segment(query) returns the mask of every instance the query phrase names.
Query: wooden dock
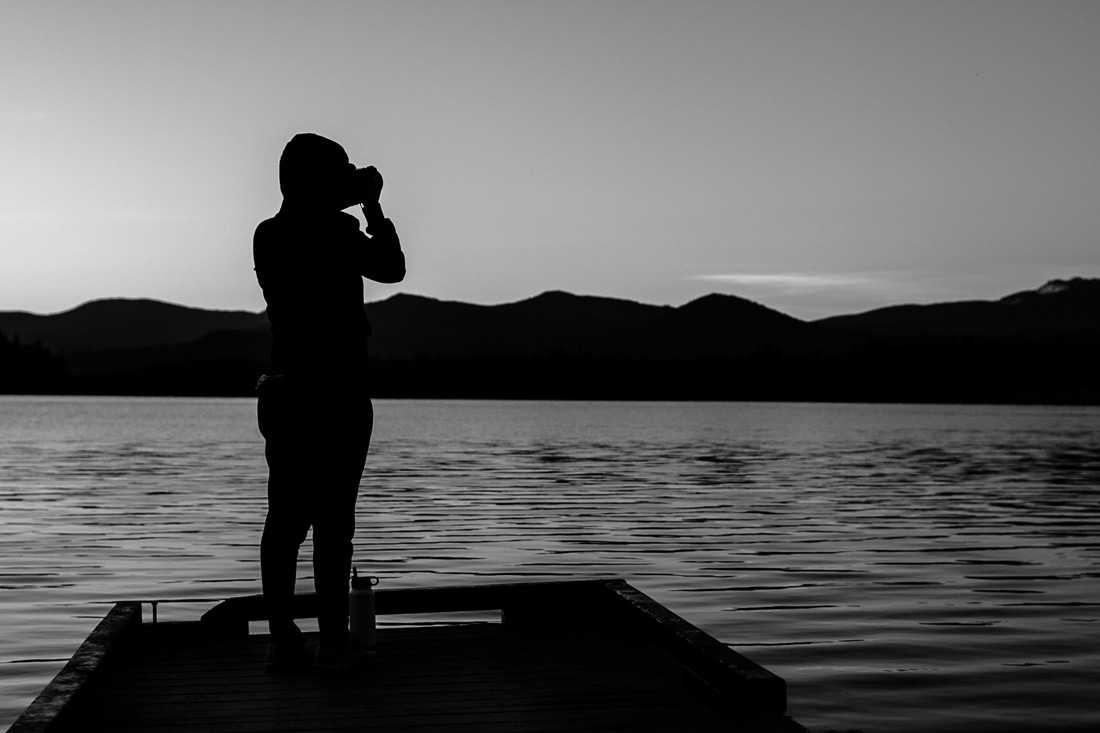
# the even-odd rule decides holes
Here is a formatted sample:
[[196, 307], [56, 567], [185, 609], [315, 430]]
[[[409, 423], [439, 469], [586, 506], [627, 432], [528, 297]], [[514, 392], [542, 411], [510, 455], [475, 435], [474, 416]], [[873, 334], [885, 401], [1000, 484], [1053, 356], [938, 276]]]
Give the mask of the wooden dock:
[[[248, 635], [248, 623], [265, 620], [260, 596], [231, 599], [211, 609], [199, 623], [142, 623], [141, 603], [117, 603], [69, 663], [8, 731], [14, 733], [57, 731], [228, 731], [247, 733], [273, 731], [579, 731], [583, 730], [805, 732], [785, 714], [786, 694], [783, 680], [733, 651], [619, 579], [376, 591], [377, 613], [417, 619], [462, 611], [500, 611], [499, 622], [383, 626], [378, 633], [379, 664], [366, 670], [331, 672], [309, 669], [280, 674], [264, 672], [267, 635]], [[315, 597], [302, 594], [295, 616], [315, 616]]]

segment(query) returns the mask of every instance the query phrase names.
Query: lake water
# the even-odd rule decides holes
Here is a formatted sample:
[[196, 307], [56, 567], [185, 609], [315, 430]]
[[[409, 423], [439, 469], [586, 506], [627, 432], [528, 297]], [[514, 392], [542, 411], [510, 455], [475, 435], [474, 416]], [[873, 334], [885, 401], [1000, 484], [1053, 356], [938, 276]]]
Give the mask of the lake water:
[[[1084, 408], [783, 404], [378, 401], [375, 437], [359, 502], [356, 564], [391, 587], [569, 577], [619, 576], [787, 680], [791, 715], [815, 731], [1100, 731], [1100, 409]], [[266, 470], [252, 400], [0, 397], [0, 725], [7, 726], [58, 670], [116, 599], [163, 599], [161, 619], [195, 618], [212, 603], [186, 602], [259, 592], [258, 545], [263, 518]]]

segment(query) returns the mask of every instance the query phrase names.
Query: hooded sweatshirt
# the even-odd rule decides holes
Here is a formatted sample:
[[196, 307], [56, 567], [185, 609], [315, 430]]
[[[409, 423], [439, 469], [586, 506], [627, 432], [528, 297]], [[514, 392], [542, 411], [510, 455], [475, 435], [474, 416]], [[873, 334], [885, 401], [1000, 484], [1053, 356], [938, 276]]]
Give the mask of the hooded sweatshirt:
[[267, 304], [267, 313], [272, 333], [271, 372], [311, 379], [320, 387], [344, 379], [364, 376], [370, 327], [364, 309], [363, 277], [385, 283], [401, 282], [405, 273], [405, 261], [394, 226], [375, 203], [363, 207], [368, 220], [367, 234], [360, 230], [358, 218], [339, 210], [346, 205], [353, 167], [341, 145], [315, 134], [296, 135], [287, 145], [280, 161], [280, 185], [285, 199], [277, 215], [258, 224], [253, 241], [255, 270]]

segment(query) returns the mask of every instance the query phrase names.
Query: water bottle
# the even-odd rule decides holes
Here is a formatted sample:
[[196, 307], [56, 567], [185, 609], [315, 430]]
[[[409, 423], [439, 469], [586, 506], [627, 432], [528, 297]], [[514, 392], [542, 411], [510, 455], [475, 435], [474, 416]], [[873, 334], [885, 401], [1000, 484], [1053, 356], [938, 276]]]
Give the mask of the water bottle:
[[357, 636], [360, 643], [365, 647], [369, 648], [376, 645], [375, 602], [373, 587], [378, 584], [379, 579], [373, 576], [359, 577], [356, 569], [353, 568], [349, 598], [350, 631]]

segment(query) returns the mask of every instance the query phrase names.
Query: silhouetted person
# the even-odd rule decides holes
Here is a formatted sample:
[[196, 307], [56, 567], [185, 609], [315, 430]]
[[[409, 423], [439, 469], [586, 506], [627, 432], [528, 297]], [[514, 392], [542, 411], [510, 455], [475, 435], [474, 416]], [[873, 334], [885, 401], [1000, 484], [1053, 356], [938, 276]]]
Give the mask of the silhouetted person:
[[[383, 284], [402, 281], [406, 270], [397, 232], [378, 204], [383, 179], [374, 167], [356, 170], [340, 144], [310, 133], [297, 135], [287, 144], [280, 159], [279, 178], [284, 201], [277, 215], [260, 223], [254, 235], [254, 261], [272, 332], [271, 373], [257, 384], [259, 428], [266, 441], [265, 452], [269, 470], [267, 515], [261, 543], [261, 574], [271, 636], [267, 666], [277, 668], [309, 661], [291, 610], [299, 548], [312, 525], [314, 570], [320, 640], [313, 664], [324, 667], [342, 667], [363, 662], [367, 656], [348, 635], [348, 597], [356, 499], [372, 432], [373, 412], [365, 380], [369, 323], [364, 312], [363, 276]], [[365, 235], [357, 218], [341, 210], [361, 203], [367, 224]]]

